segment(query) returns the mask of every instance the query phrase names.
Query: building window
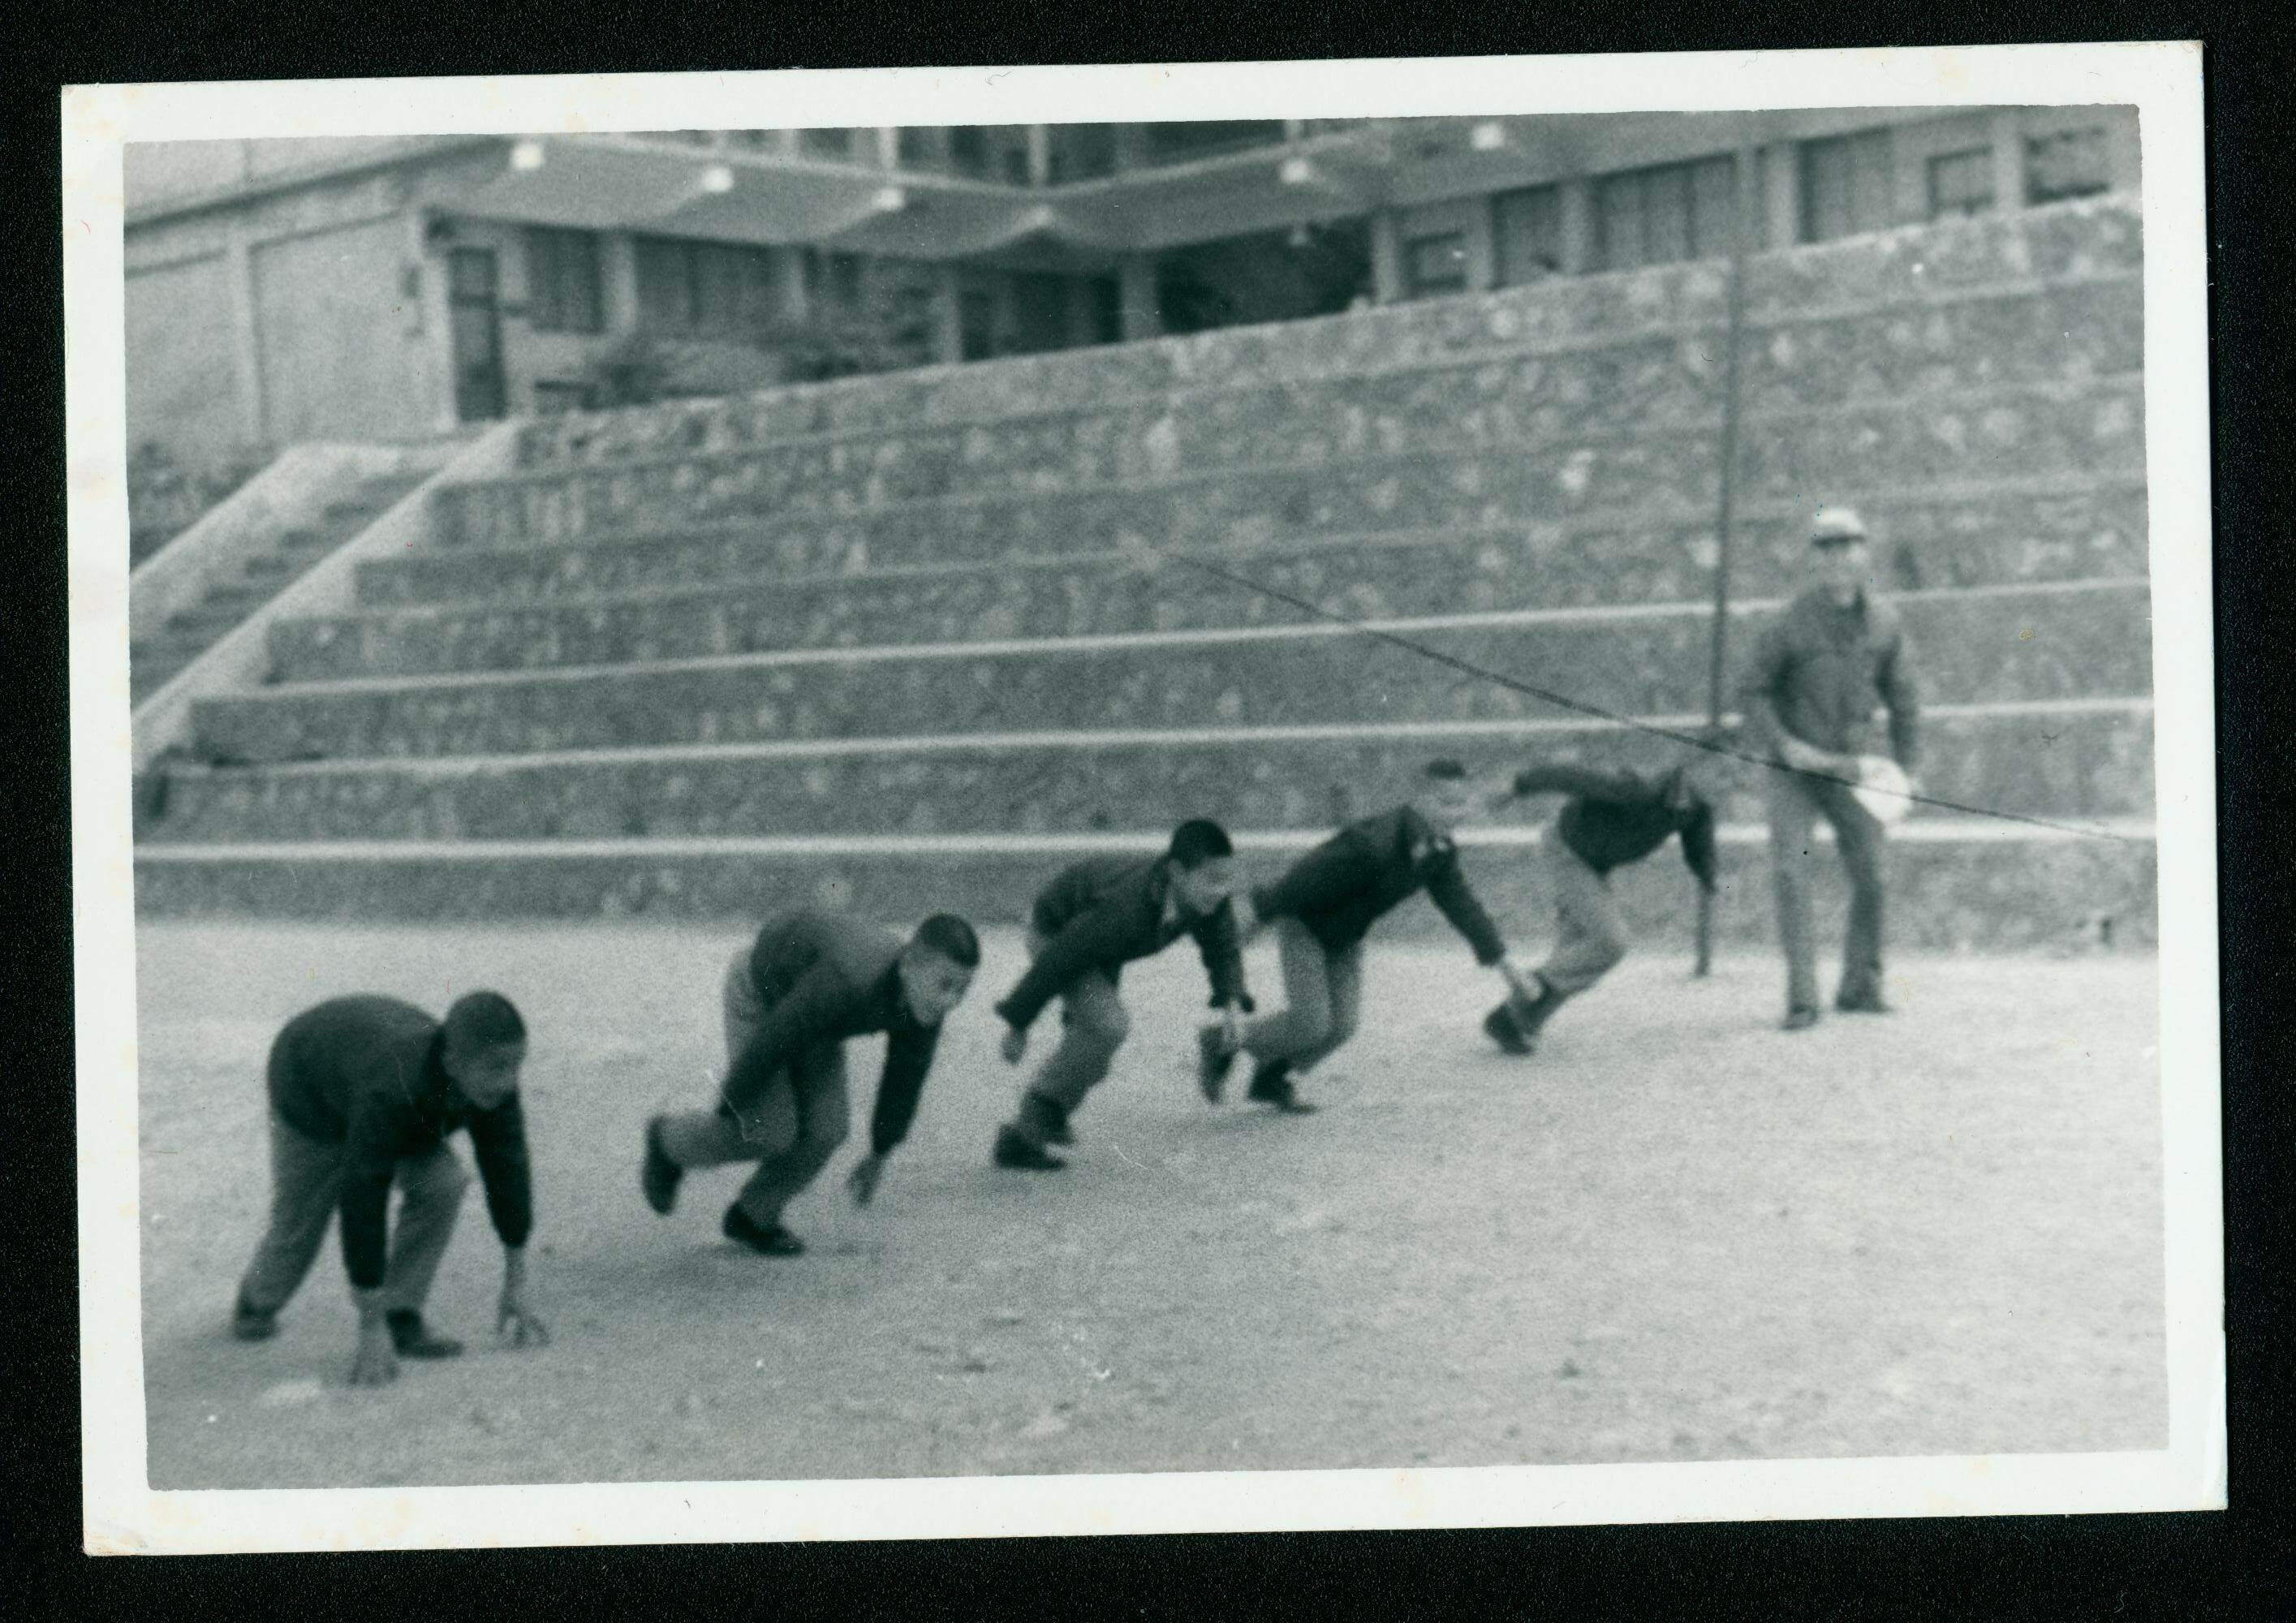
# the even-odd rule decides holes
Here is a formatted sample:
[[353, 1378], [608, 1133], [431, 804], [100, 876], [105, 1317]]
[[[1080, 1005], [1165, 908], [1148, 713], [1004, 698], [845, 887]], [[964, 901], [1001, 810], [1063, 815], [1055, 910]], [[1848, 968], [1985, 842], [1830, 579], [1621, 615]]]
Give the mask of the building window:
[[1281, 143], [1285, 136], [1283, 120], [1242, 120], [1229, 121], [1193, 120], [1148, 124], [1143, 127], [1146, 161], [1152, 165], [1177, 164], [1226, 153]]
[[951, 167], [959, 174], [982, 178], [988, 177], [992, 168], [987, 131], [984, 127], [957, 126], [948, 130], [947, 147]]
[[898, 133], [898, 162], [901, 168], [915, 170], [944, 170], [949, 167], [949, 132], [945, 127], [900, 127]]
[[800, 131], [799, 150], [808, 156], [840, 160], [850, 158], [854, 150], [856, 131], [851, 128], [808, 128]]
[[849, 252], [834, 252], [809, 247], [805, 250], [804, 276], [809, 299], [849, 310], [856, 308], [862, 303], [864, 271], [862, 256]]
[[1405, 266], [1407, 294], [1414, 298], [1463, 291], [1468, 287], [1465, 234], [1455, 231], [1413, 238], [1405, 244]]
[[1496, 280], [1502, 288], [1527, 283], [1557, 273], [1562, 267], [1561, 207], [1558, 189], [1551, 184], [1500, 193], [1492, 199], [1496, 255]]
[[2030, 206], [2103, 193], [2111, 189], [2111, 173], [2103, 127], [2084, 127], [2028, 139], [2025, 144], [2025, 201]]
[[594, 232], [529, 226], [525, 234], [529, 321], [535, 331], [597, 334], [604, 330], [599, 239]]
[[1602, 176], [1596, 189], [1599, 261], [1604, 269], [1619, 269], [1727, 254], [1730, 249], [1734, 184], [1734, 158], [1726, 155], [1707, 160], [1663, 166]]
[[1818, 242], [1887, 228], [1896, 223], [1894, 154], [1891, 131], [1882, 129], [1802, 143], [1800, 149], [1803, 242]]
[[1062, 275], [1046, 273], [1015, 273], [1010, 286], [1014, 323], [1013, 350], [1021, 355], [1067, 348], [1069, 340], [1069, 279]]
[[767, 251], [759, 248], [681, 240], [640, 237], [635, 242], [640, 322], [648, 330], [674, 336], [736, 338], [750, 336], [772, 316], [775, 307]]
[[1054, 184], [1102, 177], [1113, 174], [1116, 168], [1115, 128], [1108, 124], [1054, 125], [1049, 131], [1050, 178]]
[[1932, 220], [1956, 216], [1972, 216], [1988, 212], [1995, 207], [1993, 152], [1989, 147], [1972, 149], [1931, 157], [1927, 163], [1928, 214]]
[[587, 410], [590, 395], [589, 387], [583, 382], [537, 381], [531, 386], [535, 413], [539, 415], [553, 415]]

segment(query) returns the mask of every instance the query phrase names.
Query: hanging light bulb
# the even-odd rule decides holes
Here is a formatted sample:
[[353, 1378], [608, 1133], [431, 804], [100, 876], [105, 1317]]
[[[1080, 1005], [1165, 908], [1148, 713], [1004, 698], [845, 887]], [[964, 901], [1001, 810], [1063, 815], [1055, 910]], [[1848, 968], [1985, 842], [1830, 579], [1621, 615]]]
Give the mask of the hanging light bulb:
[[701, 186], [703, 192], [715, 194], [729, 193], [734, 189], [735, 177], [731, 167], [722, 164], [714, 164], [704, 168], [701, 176]]
[[1313, 180], [1315, 172], [1308, 160], [1296, 156], [1284, 159], [1279, 168], [1279, 178], [1283, 184], [1295, 186], [1308, 184]]
[[893, 185], [881, 188], [873, 194], [873, 206], [879, 213], [898, 213], [906, 208], [908, 200], [903, 187]]
[[512, 168], [521, 171], [534, 171], [542, 168], [545, 161], [545, 149], [541, 142], [534, 140], [521, 140], [513, 144], [509, 159]]
[[1485, 120], [1475, 125], [1471, 131], [1471, 146], [1477, 151], [1494, 151], [1505, 147], [1509, 141], [1505, 125], [1496, 120]]

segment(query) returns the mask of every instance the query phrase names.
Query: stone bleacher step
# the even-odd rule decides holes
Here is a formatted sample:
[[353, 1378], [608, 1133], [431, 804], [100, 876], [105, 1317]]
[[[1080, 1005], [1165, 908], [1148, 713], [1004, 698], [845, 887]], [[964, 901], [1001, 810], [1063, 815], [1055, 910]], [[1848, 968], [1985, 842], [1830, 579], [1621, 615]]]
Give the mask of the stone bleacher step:
[[[1453, 515], [1381, 511], [1352, 524], [1328, 494], [1305, 490], [1259, 514], [1105, 502], [1014, 508], [997, 527], [966, 517], [939, 527], [909, 515], [856, 515], [830, 521], [746, 521], [552, 547], [421, 550], [359, 565], [357, 598], [363, 608], [438, 605], [472, 607], [777, 578], [810, 591], [881, 577], [961, 586], [968, 573], [1004, 570], [1027, 582], [1063, 569], [1100, 576], [1142, 568], [1144, 559], [1201, 553], [1236, 561], [1295, 558], [1300, 568], [1358, 569], [1371, 576], [1449, 556], [1449, 570], [1534, 580], [1537, 601], [1550, 606], [1702, 595], [1711, 589], [1714, 505], [1648, 501], [1531, 522], [1481, 508]], [[1859, 497], [1884, 578], [1899, 587], [2144, 572], [2147, 501], [2141, 467], [2124, 466], [2106, 472], [2053, 476], [2023, 471], [1968, 485], [1863, 486]], [[1783, 590], [1800, 578], [1807, 554], [1800, 529], [1806, 502], [1739, 503], [1733, 571], [1742, 594]]]
[[[588, 475], [688, 469], [708, 478], [749, 465], [808, 470], [809, 478], [858, 480], [880, 499], [908, 499], [1077, 482], [1134, 481], [1203, 467], [1298, 455], [1310, 444], [1345, 455], [1439, 451], [1464, 443], [1501, 447], [1561, 430], [1582, 443], [1696, 425], [1719, 414], [1721, 381], [1710, 332], [1666, 328], [1620, 334], [1562, 349], [1505, 346], [1302, 379], [1267, 379], [1048, 406], [959, 422], [867, 426], [829, 436], [742, 435], [739, 402], [725, 402], [706, 419], [714, 434], [628, 446], [614, 455], [533, 463], [478, 482], [498, 494], [589, 488]], [[1751, 425], [1922, 397], [1982, 409], [1988, 397], [2128, 378], [2142, 371], [2142, 282], [2130, 276], [2055, 289], [2024, 283], [1942, 304], [1808, 313], [1774, 332], [1751, 335], [1744, 354], [1742, 404]]]
[[[1555, 713], [1554, 703], [1382, 640], [1321, 624], [1261, 629], [739, 656], [711, 660], [283, 686], [202, 700], [193, 709], [199, 758], [243, 761], [514, 753], [541, 750], [1053, 730], [1511, 719]], [[2030, 701], [2150, 691], [2150, 594], [2144, 581], [1908, 594], [1897, 600], [1937, 703]], [[1660, 612], [1629, 608], [1581, 616], [1488, 615], [1396, 624], [1395, 633], [1478, 668], [1612, 714], [1682, 713], [1703, 708], [1710, 635], [1707, 619], [1688, 604]]]
[[[1111, 849], [1152, 853], [1165, 831], [1145, 829], [1105, 836], [897, 840], [628, 840], [202, 847], [139, 844], [135, 859], [137, 907], [146, 916], [220, 914], [436, 923], [529, 918], [644, 917], [753, 921], [775, 909], [810, 904], [834, 881], [859, 914], [898, 921], [949, 909], [985, 925], [1018, 922], [1037, 890], [1067, 861]], [[1892, 950], [2017, 950], [2054, 946], [2099, 914], [2115, 918], [2117, 940], [2136, 946], [2152, 940], [2158, 872], [2147, 830], [2120, 839], [2071, 838], [1983, 824], [1911, 822], [1891, 843]], [[1512, 944], [1530, 951], [1552, 939], [1554, 909], [1544, 864], [1527, 843], [1481, 844], [1471, 830], [1464, 859], [1471, 882]], [[1665, 854], [1620, 871], [1611, 887], [1640, 952], [1689, 955], [1695, 909], [1693, 887], [1677, 857]], [[1718, 942], [1775, 950], [1767, 858], [1758, 830], [1726, 829], [1715, 925]], [[1248, 879], [1270, 879], [1324, 830], [1266, 841], [1245, 831], [1239, 839]], [[1374, 941], [1456, 939], [1430, 904], [1414, 899], [1380, 922]], [[1820, 917], [1838, 920], [1847, 902], [1837, 864], [1825, 863], [1813, 883]], [[1464, 946], [1459, 947], [1460, 973], [1476, 973]]]
[[[442, 545], [560, 545], [636, 527], [908, 514], [935, 529], [961, 531], [987, 523], [989, 534], [969, 537], [965, 556], [1013, 551], [1004, 532], [1028, 509], [1058, 532], [1081, 513], [1111, 504], [1147, 508], [1149, 524], [1199, 524], [1219, 535], [1239, 521], [1273, 522], [1304, 503], [1318, 528], [1364, 529], [1397, 521], [1448, 522], [1499, 513], [1521, 521], [1558, 521], [1590, 508], [1710, 506], [1718, 461], [1719, 411], [1679, 418], [1632, 414], [1613, 432], [1587, 433], [1562, 414], [1529, 410], [1480, 431], [1447, 428], [1429, 407], [1396, 414], [1412, 431], [1375, 445], [1355, 445], [1346, 434], [1315, 436], [1285, 419], [1236, 426], [1210, 438], [1205, 450], [1136, 476], [1090, 463], [1014, 475], [955, 463], [852, 467], [807, 455], [767, 454], [570, 471], [542, 484], [468, 483], [441, 488], [435, 504]], [[2113, 472], [2142, 462], [2142, 373], [2078, 381], [2021, 381], [1890, 395], [1748, 422], [1742, 437], [1742, 500], [1805, 503], [1811, 490], [1984, 480], [2009, 464], [2026, 475]]]
[[[625, 837], [1065, 833], [1164, 824], [1211, 811], [1244, 827], [1292, 830], [1339, 821], [1405, 796], [1426, 760], [1449, 756], [1494, 786], [1531, 761], [1569, 761], [1662, 772], [1684, 756], [1681, 745], [1612, 725], [1545, 723], [1275, 730], [1190, 728], [1187, 732], [851, 741], [815, 747], [712, 747], [173, 771], [163, 812], [138, 837], [171, 841], [536, 839]], [[2054, 705], [1934, 708], [1923, 724], [1923, 791], [1956, 806], [2059, 820], [2150, 818], [2153, 808], [2152, 706], [2143, 700], [2094, 699]], [[1726, 818], [1759, 821], [1766, 774], [1747, 761], [1718, 757], [1705, 769]], [[1641, 717], [1643, 724], [1688, 734], [1701, 717]], [[1542, 816], [1534, 801], [1505, 816]]]
[[[283, 681], [496, 671], [890, 644], [1118, 635], [1298, 623], [1322, 612], [1354, 619], [1517, 610], [1599, 611], [1602, 602], [1682, 603], [1702, 599], [1712, 574], [1702, 533], [1638, 548], [1594, 535], [1540, 545], [1521, 535], [1471, 534], [1462, 537], [1401, 535], [1303, 551], [1123, 557], [920, 572], [877, 571], [845, 576], [704, 578], [694, 584], [604, 592], [593, 596], [383, 608], [280, 622], [271, 631], [272, 660]], [[2142, 541], [2109, 528], [2080, 540], [1901, 546], [1886, 556], [1893, 587], [2054, 584], [2142, 572]], [[1750, 536], [1732, 574], [1741, 599], [1756, 601], [1799, 585], [1808, 550], [1769, 533]], [[1314, 605], [1313, 610], [1239, 586], [1228, 575]], [[1967, 579], [1982, 564], [2007, 580]]]
[[[1325, 386], [1335, 378], [1388, 369], [1487, 365], [1494, 353], [1562, 349], [1703, 333], [1723, 320], [1727, 283], [1713, 262], [1693, 262], [1559, 280], [1492, 294], [1424, 300], [1269, 329], [1235, 328], [1087, 352], [1066, 352], [787, 388], [733, 398], [544, 419], [521, 432], [520, 459], [528, 467], [563, 466], [826, 436], [883, 436], [952, 424], [966, 426], [1097, 410], [1114, 400], [1199, 398], [1207, 391]], [[1804, 357], [1773, 349], [1769, 328], [1805, 325], [1841, 303], [1913, 320], [1960, 302], [2091, 299], [2099, 278], [2131, 283], [2142, 266], [2140, 217], [2134, 198], [2118, 196], [1938, 224], [1922, 232], [1858, 237], [1755, 258], [1750, 277], [1748, 372], [1758, 387], [1764, 366], [1791, 369]], [[2059, 320], [2048, 335], [2099, 324]]]

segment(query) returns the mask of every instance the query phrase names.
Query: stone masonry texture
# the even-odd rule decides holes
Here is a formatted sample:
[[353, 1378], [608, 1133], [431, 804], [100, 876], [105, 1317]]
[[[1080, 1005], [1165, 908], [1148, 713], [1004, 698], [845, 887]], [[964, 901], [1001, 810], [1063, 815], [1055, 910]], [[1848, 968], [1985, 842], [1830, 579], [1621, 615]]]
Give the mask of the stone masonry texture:
[[[1355, 316], [525, 424], [515, 473], [438, 494], [430, 547], [359, 567], [357, 611], [282, 624], [269, 636], [274, 684], [199, 704], [194, 764], [138, 783], [138, 904], [150, 910], [396, 918], [753, 915], [841, 880], [860, 908], [900, 919], [939, 906], [1010, 922], [1044, 876], [1098, 835], [1149, 835], [1191, 814], [1302, 835], [1398, 800], [1431, 753], [1495, 775], [1535, 757], [1663, 766], [1675, 748], [1390, 645], [1313, 624], [1316, 617], [1529, 616], [1408, 631], [1440, 653], [1606, 711], [1682, 717], [1704, 712], [1718, 480], [1726, 267], [1705, 261], [1398, 306]], [[1859, 506], [1930, 680], [1924, 789], [1943, 799], [2059, 821], [2144, 823], [2152, 812], [2141, 241], [2136, 201], [2112, 197], [1759, 256], [1750, 265], [1729, 664], [1734, 679], [1772, 604], [1804, 578], [1808, 512], [1829, 502]], [[2096, 914], [2149, 940], [2154, 882], [2150, 841], [2046, 834], [1930, 808], [1893, 844], [1893, 939], [1909, 947], [2044, 947]], [[191, 849], [240, 841], [572, 841], [661, 840], [610, 850], [266, 860]], [[746, 856], [677, 840], [1013, 834], [1054, 848]], [[1535, 852], [1483, 845], [1469, 868], [1510, 934], [1535, 944], [1552, 929]], [[1686, 940], [1690, 884], [1670, 853], [1620, 877], [1620, 898], [1638, 936]], [[1727, 844], [1721, 939], [1769, 939], [1766, 853]], [[1758, 767], [1723, 763], [1712, 775], [1731, 824], [1759, 823]], [[1213, 561], [1308, 608], [1210, 578], [1190, 557]], [[1422, 936], [1442, 926], [1414, 903], [1382, 929]], [[1516, 826], [1547, 816], [1546, 801], [1496, 814]]]

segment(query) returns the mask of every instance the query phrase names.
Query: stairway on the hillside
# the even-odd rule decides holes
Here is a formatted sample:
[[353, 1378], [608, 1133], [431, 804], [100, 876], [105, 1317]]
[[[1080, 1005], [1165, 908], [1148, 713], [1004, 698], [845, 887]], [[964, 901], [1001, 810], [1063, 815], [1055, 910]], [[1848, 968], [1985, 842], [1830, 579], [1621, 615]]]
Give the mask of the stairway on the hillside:
[[164, 686], [202, 653], [338, 548], [362, 531], [429, 476], [423, 470], [366, 478], [325, 508], [315, 522], [283, 531], [267, 551], [247, 560], [238, 576], [211, 584], [195, 603], [169, 616], [162, 624], [131, 642], [131, 704], [138, 704]]
[[[1374, 617], [1454, 657], [1600, 708], [1682, 725], [1704, 709], [1722, 276], [1703, 264], [1592, 278], [1340, 318], [530, 426], [519, 473], [440, 493], [430, 548], [360, 565], [354, 611], [272, 627], [275, 685], [201, 701], [193, 717], [201, 754], [250, 765], [179, 773], [138, 857], [142, 906], [405, 917], [757, 913], [835, 873], [889, 918], [938, 906], [1010, 919], [1050, 867], [1084, 849], [1151, 846], [1182, 816], [1225, 818], [1261, 867], [1398, 797], [1432, 752], [1496, 773], [1538, 752], [1655, 763], [1663, 748], [1625, 730], [1332, 627], [1292, 603], [1195, 569], [1194, 558], [1337, 614]], [[2050, 939], [2084, 911], [2114, 911], [2150, 931], [2152, 742], [2139, 258], [2134, 203], [2115, 200], [1806, 249], [1756, 261], [1750, 305], [1735, 655], [1768, 605], [1799, 581], [1806, 513], [1823, 500], [1860, 505], [1931, 678], [1928, 789], [1945, 799], [2133, 835], [2107, 841], [1924, 810], [1898, 840], [1893, 930], [1910, 945], [2011, 945]], [[1755, 783], [1742, 771], [1731, 784], [1722, 928], [1742, 939], [1769, 931]], [[1536, 918], [1541, 878], [1523, 852], [1535, 816], [1472, 837], [1476, 880], [1505, 917]], [[1622, 902], [1644, 928], [1679, 917], [1684, 884], [1673, 864], [1621, 875]]]

